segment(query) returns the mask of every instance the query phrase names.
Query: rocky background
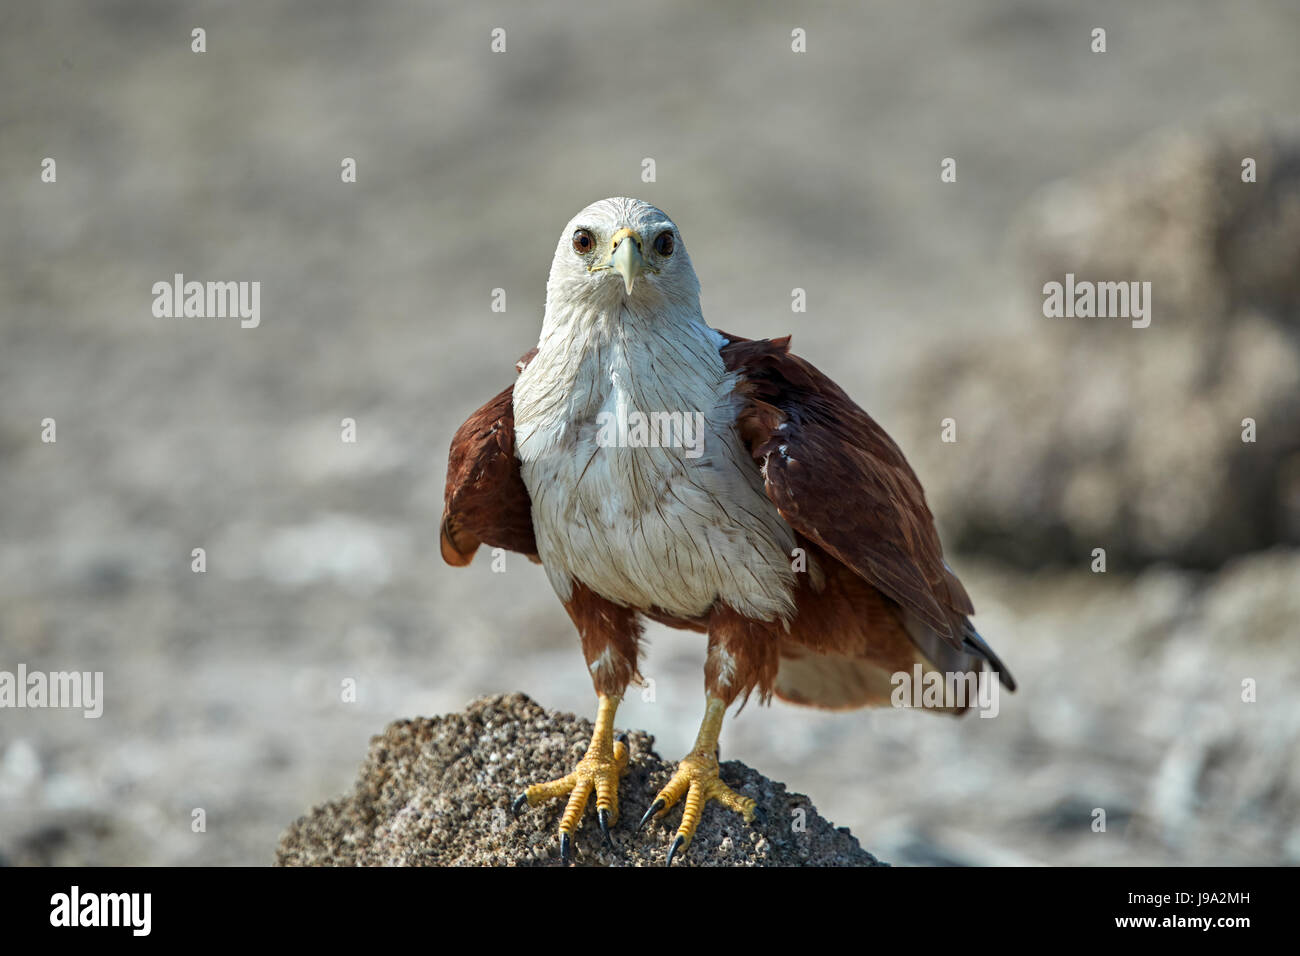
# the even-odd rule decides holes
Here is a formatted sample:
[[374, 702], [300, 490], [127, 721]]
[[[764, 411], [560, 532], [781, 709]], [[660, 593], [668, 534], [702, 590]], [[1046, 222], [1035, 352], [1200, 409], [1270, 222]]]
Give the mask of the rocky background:
[[[546, 708], [590, 717], [595, 705], [572, 628], [536, 566], [445, 568], [435, 547], [447, 442], [464, 415], [510, 380], [513, 360], [534, 343], [556, 233], [575, 211], [602, 195], [634, 194], [663, 206], [685, 231], [712, 325], [752, 336], [784, 334], [876, 416], [914, 462], [985, 633], [1021, 681], [993, 719], [749, 706], [723, 730], [723, 754], [802, 794], [881, 859], [898, 864], [1248, 864], [1300, 862], [1300, 413], [1300, 164], [1295, 107], [1300, 9], [1276, 2], [889, 2], [858, 12], [747, 4], [549, 4], [49, 2], [0, 9], [0, 637], [0, 668], [104, 671], [105, 714], [0, 709], [0, 856], [14, 864], [271, 864], [283, 831], [310, 807], [351, 792], [370, 739], [395, 720], [459, 713], [476, 696], [523, 691]], [[702, 639], [653, 627], [644, 672], [654, 683], [628, 696], [617, 725], [649, 732], [668, 761], [689, 749], [701, 712]], [[1043, 317], [1041, 286], [1065, 275], [1153, 282], [1153, 323]], [[151, 285], [178, 272], [197, 280], [260, 280], [263, 323], [153, 317]], [[504, 808], [514, 793], [485, 778], [482, 800]], [[341, 158], [357, 158], [358, 182], [340, 183]], [[957, 159], [957, 183], [939, 182], [942, 158]], [[42, 158], [57, 159], [58, 183], [40, 182]], [[207, 29], [207, 53], [190, 52], [193, 27]], [[807, 30], [808, 52], [790, 52], [792, 28]], [[342, 418], [357, 420], [358, 442], [340, 442]], [[492, 28], [507, 30], [506, 53], [489, 51]], [[1241, 183], [1244, 156], [1257, 160], [1258, 182]], [[790, 312], [794, 287], [807, 290], [808, 312]], [[43, 418], [57, 420], [57, 443], [40, 442]], [[1096, 26], [1107, 29], [1107, 53], [1089, 51]], [[191, 572], [193, 548], [207, 550], [207, 573]]]

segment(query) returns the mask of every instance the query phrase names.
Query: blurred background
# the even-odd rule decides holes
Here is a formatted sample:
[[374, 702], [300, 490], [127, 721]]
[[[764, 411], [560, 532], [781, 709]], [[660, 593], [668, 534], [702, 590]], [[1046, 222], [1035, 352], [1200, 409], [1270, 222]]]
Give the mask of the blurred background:
[[[436, 547], [447, 445], [464, 416], [513, 379], [513, 361], [536, 342], [550, 260], [560, 229], [579, 208], [604, 195], [634, 195], [659, 205], [678, 221], [701, 278], [709, 323], [751, 337], [783, 334], [881, 421], [914, 463], [986, 636], [1022, 683], [994, 719], [750, 706], [724, 729], [723, 751], [799, 791], [892, 863], [1281, 864], [1300, 862], [1300, 147], [1296, 123], [1300, 7], [1287, 2], [881, 2], [850, 9], [755, 3], [108, 2], [42, 1], [0, 9], [0, 670], [104, 671], [105, 712], [0, 710], [0, 857], [17, 864], [264, 864], [292, 819], [349, 788], [371, 737], [393, 719], [459, 710], [474, 696], [522, 689], [546, 706], [590, 716], [595, 704], [573, 629], [539, 568], [512, 557], [504, 574], [444, 567]], [[670, 760], [689, 749], [702, 709], [703, 639], [652, 626], [645, 671], [654, 700], [630, 693], [619, 724], [647, 729]], [[1065, 277], [1153, 282], [1152, 323], [1043, 317], [1041, 284]], [[152, 285], [180, 273], [193, 280], [261, 281], [261, 323], [154, 317]], [[340, 441], [341, 419], [356, 419], [357, 442]], [[1240, 181], [1244, 157], [1257, 160], [1257, 183]], [[44, 418], [57, 420], [57, 443], [40, 441]], [[343, 158], [356, 159], [357, 182], [340, 181]], [[791, 312], [793, 288], [806, 289], [807, 312]], [[44, 158], [56, 159], [57, 183], [41, 182]], [[957, 442], [940, 441], [943, 418], [957, 422]], [[957, 182], [939, 181], [946, 157], [956, 159]], [[206, 53], [191, 52], [193, 28], [206, 30]]]

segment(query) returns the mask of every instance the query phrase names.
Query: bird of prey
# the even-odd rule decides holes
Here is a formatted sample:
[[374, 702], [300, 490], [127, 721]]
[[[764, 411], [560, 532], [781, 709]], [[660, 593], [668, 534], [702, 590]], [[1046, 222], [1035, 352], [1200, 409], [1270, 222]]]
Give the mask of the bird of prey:
[[618, 785], [630, 759], [626, 742], [614, 734], [615, 711], [628, 685], [637, 681], [643, 618], [706, 634], [705, 712], [695, 745], [647, 810], [641, 824], [684, 801], [681, 823], [667, 853], [668, 864], [687, 849], [710, 799], [755, 822], [758, 807], [720, 781], [717, 742], [726, 708], [752, 694], [836, 710], [889, 703], [897, 672], [979, 673], [987, 663], [1010, 690], [1015, 682], [970, 622], [972, 602], [947, 563], [919, 482], [894, 441], [828, 377], [789, 350], [789, 338], [751, 340], [712, 329], [702, 316], [699, 283], [678, 226], [654, 205], [626, 197], [594, 202], [568, 223], [554, 252], [539, 343], [517, 363], [517, 380], [469, 417], [451, 442], [440, 549], [448, 564], [466, 566], [480, 544], [522, 553], [541, 564], [576, 627], [599, 704], [590, 749], [568, 777], [527, 787], [514, 809], [568, 795], [559, 828], [561, 858], [569, 861], [572, 839], [593, 792], [603, 837], [619, 816]]

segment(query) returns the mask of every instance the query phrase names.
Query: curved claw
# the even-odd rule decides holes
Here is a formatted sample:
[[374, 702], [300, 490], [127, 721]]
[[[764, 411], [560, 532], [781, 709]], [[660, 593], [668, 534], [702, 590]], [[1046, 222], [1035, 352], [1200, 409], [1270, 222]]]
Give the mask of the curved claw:
[[642, 829], [647, 822], [657, 813], [664, 809], [665, 801], [661, 799], [656, 799], [654, 803], [649, 807], [641, 819], [637, 827], [638, 832]]
[[599, 827], [607, 846], [611, 849], [615, 849], [615, 845], [612, 839], [609, 827], [609, 810], [602, 808], [597, 813]]
[[519, 815], [524, 807], [527, 803], [527, 793], [521, 793], [512, 804], [512, 812], [515, 816]]
[[756, 805], [753, 810], [754, 818], [751, 825], [757, 827], [766, 827], [768, 820], [768, 816], [766, 811], [763, 807]]
[[560, 852], [562, 863], [566, 865], [571, 864], [571, 855], [573, 847], [569, 833], [561, 833], [560, 846]]
[[682, 848], [685, 842], [685, 838], [680, 834], [676, 836], [667, 853], [666, 862], [666, 866], [671, 867], [675, 853]]

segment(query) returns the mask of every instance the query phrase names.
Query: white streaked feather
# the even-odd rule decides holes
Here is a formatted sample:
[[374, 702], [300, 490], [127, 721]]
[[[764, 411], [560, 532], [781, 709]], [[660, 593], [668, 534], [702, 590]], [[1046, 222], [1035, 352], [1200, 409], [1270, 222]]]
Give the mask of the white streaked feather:
[[736, 670], [736, 660], [725, 647], [716, 644], [710, 646], [709, 655], [717, 665], [717, 684], [719, 688], [724, 689], [731, 687], [734, 681]]
[[614, 646], [611, 644], [606, 646], [599, 656], [590, 664], [589, 669], [592, 674], [597, 676], [601, 676], [608, 672], [614, 665]]

